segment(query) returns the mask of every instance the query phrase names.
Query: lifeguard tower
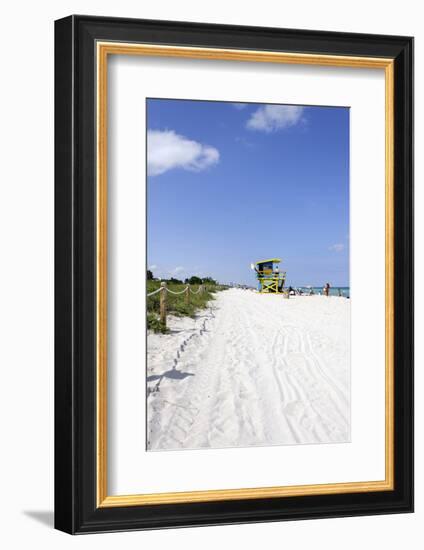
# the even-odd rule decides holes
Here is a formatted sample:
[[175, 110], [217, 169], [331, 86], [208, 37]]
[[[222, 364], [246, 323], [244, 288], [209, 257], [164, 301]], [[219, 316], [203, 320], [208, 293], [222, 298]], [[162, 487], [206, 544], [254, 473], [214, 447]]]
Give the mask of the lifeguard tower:
[[256, 273], [258, 282], [258, 292], [263, 293], [271, 293], [282, 294], [286, 278], [286, 272], [280, 272], [279, 265], [281, 263], [281, 259], [276, 258], [272, 259], [262, 260], [250, 265]]

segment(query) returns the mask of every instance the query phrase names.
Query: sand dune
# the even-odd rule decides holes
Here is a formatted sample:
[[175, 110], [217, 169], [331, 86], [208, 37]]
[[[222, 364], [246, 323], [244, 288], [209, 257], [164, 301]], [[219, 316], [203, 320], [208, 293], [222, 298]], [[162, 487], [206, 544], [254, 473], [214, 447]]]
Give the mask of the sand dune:
[[194, 319], [170, 317], [169, 321], [170, 333], [165, 335], [148, 334], [147, 405], [147, 449], [152, 450], [339, 442], [350, 441], [350, 392], [349, 339], [350, 299], [319, 296], [284, 299], [280, 296], [258, 294], [249, 290], [231, 289], [220, 293], [207, 309]]

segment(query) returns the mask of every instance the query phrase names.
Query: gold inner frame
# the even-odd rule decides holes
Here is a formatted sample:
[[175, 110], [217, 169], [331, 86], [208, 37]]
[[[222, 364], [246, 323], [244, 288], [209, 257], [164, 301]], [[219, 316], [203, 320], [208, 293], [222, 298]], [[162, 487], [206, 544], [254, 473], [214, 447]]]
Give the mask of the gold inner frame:
[[[97, 507], [111, 507], [264, 498], [383, 491], [394, 490], [394, 411], [393, 407], [394, 387], [394, 146], [393, 130], [394, 110], [394, 60], [389, 58], [379, 58], [271, 52], [247, 50], [183, 47], [99, 41], [96, 46], [97, 62], [97, 277], [97, 451]], [[385, 280], [386, 287], [385, 302], [385, 480], [341, 483], [208, 490], [184, 492], [139, 494], [109, 496], [107, 490], [107, 63], [109, 55], [130, 55], [205, 59], [327, 66], [384, 69], [385, 75]]]

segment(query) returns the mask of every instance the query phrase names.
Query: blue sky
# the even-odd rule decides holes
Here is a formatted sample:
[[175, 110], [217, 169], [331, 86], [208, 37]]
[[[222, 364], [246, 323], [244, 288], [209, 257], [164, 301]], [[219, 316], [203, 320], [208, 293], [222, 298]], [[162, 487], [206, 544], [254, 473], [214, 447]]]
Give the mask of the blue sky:
[[349, 108], [338, 107], [293, 106], [178, 100], [148, 99], [147, 104], [148, 150], [147, 203], [148, 264], [155, 276], [184, 278], [191, 275], [210, 276], [222, 282], [234, 282], [255, 285], [255, 277], [249, 266], [251, 262], [272, 257], [283, 258], [279, 269], [287, 271], [287, 284], [320, 286], [328, 282], [334, 286], [349, 286]]

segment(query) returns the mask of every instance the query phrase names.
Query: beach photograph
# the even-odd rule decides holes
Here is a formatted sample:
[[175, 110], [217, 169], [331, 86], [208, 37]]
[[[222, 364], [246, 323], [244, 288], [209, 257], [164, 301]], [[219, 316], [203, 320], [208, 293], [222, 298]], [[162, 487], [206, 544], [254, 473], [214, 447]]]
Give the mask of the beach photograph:
[[147, 150], [146, 183], [147, 224], [146, 316], [147, 326], [146, 395], [146, 450], [151, 451], [191, 450], [261, 446], [348, 443], [351, 436], [350, 413], [350, 316], [351, 300], [349, 252], [349, 107], [339, 107], [151, 98], [146, 101]]

